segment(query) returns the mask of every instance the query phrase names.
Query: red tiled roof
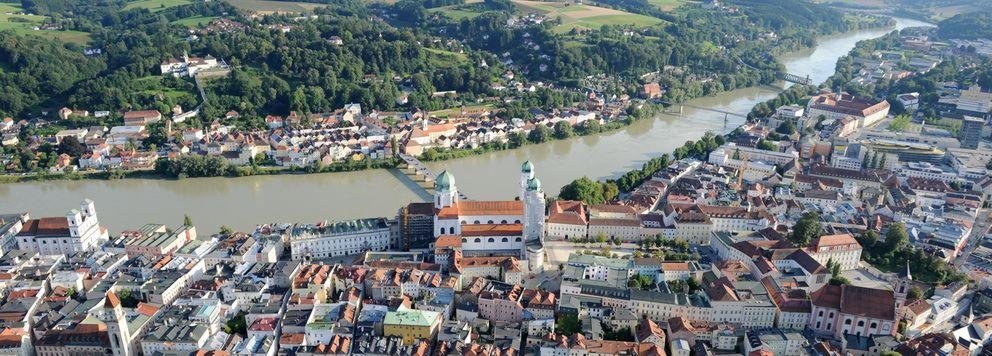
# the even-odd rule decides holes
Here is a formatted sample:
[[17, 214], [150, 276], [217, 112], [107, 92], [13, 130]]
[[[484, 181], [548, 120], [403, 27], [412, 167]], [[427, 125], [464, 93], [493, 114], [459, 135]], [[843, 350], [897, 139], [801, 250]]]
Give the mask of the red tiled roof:
[[811, 294], [812, 304], [816, 306], [836, 309], [845, 314], [862, 316], [884, 320], [895, 320], [895, 300], [893, 292], [889, 290], [875, 289], [849, 285], [836, 286], [832, 285], [827, 285]]

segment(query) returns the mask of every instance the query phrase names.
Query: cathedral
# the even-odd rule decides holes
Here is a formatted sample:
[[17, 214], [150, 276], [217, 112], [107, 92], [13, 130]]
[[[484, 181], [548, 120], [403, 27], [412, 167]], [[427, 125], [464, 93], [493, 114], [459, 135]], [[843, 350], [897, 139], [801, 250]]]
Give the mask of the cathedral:
[[435, 209], [434, 222], [434, 238], [456, 236], [461, 237], [461, 249], [464, 256], [513, 256], [524, 262], [530, 272], [539, 272], [543, 270], [544, 252], [543, 243], [546, 199], [539, 180], [535, 177], [534, 166], [529, 161], [522, 164], [520, 175], [520, 191], [518, 200], [498, 201], [473, 201], [460, 199], [454, 176], [446, 170], [440, 174], [435, 183], [434, 205]]

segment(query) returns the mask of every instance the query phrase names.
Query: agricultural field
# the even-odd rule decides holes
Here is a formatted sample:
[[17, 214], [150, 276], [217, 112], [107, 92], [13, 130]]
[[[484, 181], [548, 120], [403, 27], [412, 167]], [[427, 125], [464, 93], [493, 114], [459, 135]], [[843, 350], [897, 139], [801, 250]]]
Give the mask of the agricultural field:
[[20, 35], [30, 35], [59, 40], [68, 43], [74, 43], [82, 45], [90, 41], [90, 37], [88, 33], [77, 31], [45, 30], [35, 30], [34, 28], [43, 24], [46, 19], [45, 16], [26, 14], [22, 14], [23, 8], [18, 4], [4, 3], [0, 5], [0, 31], [10, 30]]
[[194, 16], [186, 18], [174, 21], [171, 23], [190, 27], [198, 27], [203, 26], [214, 20], [220, 18], [216, 16]]
[[653, 6], [658, 8], [664, 11], [669, 12], [673, 11], [686, 2], [683, 0], [647, 0], [647, 2]]
[[321, 4], [304, 2], [295, 2], [266, 0], [228, 0], [229, 3], [238, 8], [243, 10], [252, 11], [262, 14], [289, 13], [300, 13], [309, 12], [317, 8], [325, 5]]
[[147, 9], [153, 12], [160, 11], [169, 8], [182, 5], [190, 4], [191, 0], [138, 0], [129, 2], [124, 8], [124, 10], [141, 9]]
[[554, 28], [554, 32], [563, 33], [575, 29], [589, 29], [598, 28], [604, 25], [630, 25], [638, 27], [648, 27], [664, 23], [661, 19], [622, 11], [589, 5], [578, 5], [562, 2], [549, 2], [526, 0], [513, 0], [520, 10], [537, 12], [552, 18], [561, 18], [562, 24]]

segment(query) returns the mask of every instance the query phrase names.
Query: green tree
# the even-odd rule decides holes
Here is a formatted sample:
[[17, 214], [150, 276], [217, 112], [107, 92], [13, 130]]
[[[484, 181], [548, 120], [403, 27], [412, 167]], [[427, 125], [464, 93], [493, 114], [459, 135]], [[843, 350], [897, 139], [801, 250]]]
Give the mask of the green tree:
[[792, 233], [789, 237], [789, 241], [799, 247], [806, 247], [812, 240], [820, 235], [822, 228], [820, 222], [820, 217], [818, 213], [814, 211], [811, 211], [804, 214], [795, 225]]
[[184, 219], [183, 224], [186, 226], [193, 226], [193, 223], [191, 217], [187, 214], [188, 215], [184, 215]]
[[688, 292], [691, 293], [701, 290], [702, 287], [699, 281], [695, 277], [691, 276], [686, 281], [686, 287]]
[[570, 336], [582, 331], [581, 330], [581, 324], [579, 319], [577, 315], [564, 313], [559, 313], [556, 325], [556, 330], [561, 334]]
[[898, 251], [905, 247], [908, 243], [909, 237], [904, 225], [901, 223], [896, 223], [889, 226], [886, 235], [885, 243], [886, 247], [889, 251]]
[[534, 129], [529, 132], [527, 137], [530, 142], [538, 143], [542, 143], [546, 141], [550, 138], [552, 133], [550, 128], [543, 124], [537, 124]]
[[603, 244], [607, 241], [607, 237], [605, 233], [603, 232], [598, 232], [596, 236], [596, 241], [600, 244], [601, 248]]
[[86, 153], [87, 150], [85, 146], [81, 144], [75, 136], [69, 136], [62, 139], [58, 146], [58, 153], [62, 154], [66, 154], [72, 157], [78, 158], [79, 157]]
[[582, 177], [562, 187], [559, 196], [560, 199], [571, 200], [579, 200], [589, 204], [600, 204], [605, 202], [602, 189], [599, 183], [592, 180], [586, 177]]
[[566, 121], [562, 120], [555, 123], [554, 128], [554, 137], [558, 139], [563, 139], [571, 137], [573, 134], [573, 129], [571, 125]]
[[922, 292], [920, 288], [916, 286], [912, 286], [908, 292], [907, 295], [907, 300], [911, 300], [909, 301], [920, 299], [922, 296]]
[[231, 228], [225, 225], [220, 227], [220, 233], [225, 236], [232, 235], [234, 232]]

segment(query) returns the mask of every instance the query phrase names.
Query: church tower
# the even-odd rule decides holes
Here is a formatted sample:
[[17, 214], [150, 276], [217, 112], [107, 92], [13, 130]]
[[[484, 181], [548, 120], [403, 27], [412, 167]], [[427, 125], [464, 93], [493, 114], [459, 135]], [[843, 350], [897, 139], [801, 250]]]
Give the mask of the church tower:
[[545, 233], [545, 218], [546, 200], [540, 180], [536, 178], [533, 164], [528, 161], [522, 165], [521, 174], [521, 198], [524, 210], [523, 222], [524, 254], [527, 262], [529, 271], [535, 273], [542, 272], [544, 267], [545, 252], [543, 244], [543, 240]]
[[113, 291], [109, 291], [106, 295], [103, 308], [97, 312], [97, 316], [106, 326], [111, 345], [112, 355], [117, 356], [127, 356], [136, 355], [135, 351], [131, 350], [129, 330], [127, 324], [127, 320], [120, 300]]
[[910, 271], [909, 262], [907, 261], [905, 270], [900, 273], [893, 285], [893, 289], [897, 308], [900, 306], [905, 304], [908, 294], [912, 287], [912, 277]]
[[534, 169], [534, 165], [529, 161], [525, 161], [521, 167], [520, 182], [520, 198], [523, 202], [526, 194], [529, 181], [535, 177]]
[[438, 177], [435, 183], [435, 208], [439, 209], [452, 206], [457, 203], [458, 199], [457, 189], [453, 175], [445, 170]]

